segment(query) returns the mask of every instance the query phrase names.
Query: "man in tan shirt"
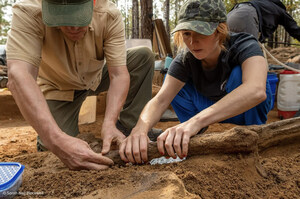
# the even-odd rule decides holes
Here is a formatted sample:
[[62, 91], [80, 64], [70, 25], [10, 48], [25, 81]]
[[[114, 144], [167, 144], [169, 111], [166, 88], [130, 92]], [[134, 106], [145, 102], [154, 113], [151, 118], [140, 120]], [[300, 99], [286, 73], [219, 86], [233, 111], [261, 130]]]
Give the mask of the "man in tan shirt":
[[[48, 149], [55, 154], [71, 169], [103, 169], [113, 164], [113, 161], [101, 155], [108, 152], [112, 141], [122, 142], [136, 124], [141, 111], [146, 103], [150, 100], [154, 58], [152, 52], [147, 48], [137, 48], [126, 51], [125, 46], [125, 35], [124, 26], [121, 14], [113, 3], [108, 0], [24, 0], [13, 6], [13, 18], [7, 44], [7, 54], [9, 79], [8, 86], [25, 119], [31, 124], [38, 134], [38, 150]], [[89, 147], [87, 143], [74, 137], [79, 133], [78, 126], [78, 115], [82, 103], [88, 95], [95, 95], [107, 90], [106, 110], [101, 133], [104, 144], [102, 154], [96, 154]]]

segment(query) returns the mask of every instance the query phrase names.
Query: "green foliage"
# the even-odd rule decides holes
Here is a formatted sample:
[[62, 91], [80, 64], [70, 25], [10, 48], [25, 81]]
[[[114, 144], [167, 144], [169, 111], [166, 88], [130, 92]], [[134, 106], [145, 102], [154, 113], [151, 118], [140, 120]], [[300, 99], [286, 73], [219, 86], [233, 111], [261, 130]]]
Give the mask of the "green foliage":
[[170, 30], [173, 30], [177, 24], [178, 22], [178, 15], [180, 8], [184, 2], [184, 0], [170, 0], [170, 23], [169, 21], [170, 26]]
[[7, 15], [7, 14], [8, 9], [11, 9], [12, 4], [16, 2], [16, 0], [0, 0], [0, 44], [4, 44], [6, 43], [7, 33], [10, 27], [10, 22], [8, 18], [11, 17]]

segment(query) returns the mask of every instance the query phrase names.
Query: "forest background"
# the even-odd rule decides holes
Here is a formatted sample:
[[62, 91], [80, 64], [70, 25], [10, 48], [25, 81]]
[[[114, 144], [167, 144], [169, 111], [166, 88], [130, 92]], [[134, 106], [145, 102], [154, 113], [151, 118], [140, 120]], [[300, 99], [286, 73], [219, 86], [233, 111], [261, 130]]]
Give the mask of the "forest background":
[[[185, 0], [111, 0], [118, 6], [123, 16], [126, 33], [126, 39], [139, 38], [147, 38], [152, 40], [153, 36], [153, 20], [158, 19], [158, 18], [163, 20], [169, 39], [172, 41], [170, 33], [172, 29], [176, 26], [178, 19], [178, 12]], [[13, 4], [20, 0], [0, 0], [0, 44], [5, 44], [7, 39], [7, 34], [10, 28], [10, 24], [12, 15], [11, 9]], [[275, 48], [281, 46], [289, 46], [292, 44], [300, 45], [298, 41], [290, 37], [283, 27], [279, 26], [277, 30], [268, 40], [268, 46]], [[300, 25], [300, 0], [282, 0], [286, 7], [289, 14], [296, 20], [298, 25]], [[245, 2], [245, 0], [224, 0], [227, 12], [237, 3], [241, 2]]]

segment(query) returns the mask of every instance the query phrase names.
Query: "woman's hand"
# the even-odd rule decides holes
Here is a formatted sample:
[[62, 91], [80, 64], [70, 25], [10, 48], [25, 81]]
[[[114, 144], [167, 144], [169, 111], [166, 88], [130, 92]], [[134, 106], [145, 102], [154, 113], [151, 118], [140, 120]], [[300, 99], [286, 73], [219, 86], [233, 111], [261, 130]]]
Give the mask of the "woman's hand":
[[133, 129], [130, 135], [124, 140], [120, 146], [119, 151], [120, 156], [123, 161], [127, 162], [136, 163], [140, 164], [148, 162], [148, 154], [147, 156], [149, 139], [147, 133], [148, 132], [142, 132], [135, 129]]
[[181, 159], [187, 156], [188, 152], [188, 145], [191, 137], [195, 135], [199, 132], [200, 128], [199, 125], [197, 126], [196, 122], [192, 120], [190, 120], [185, 122], [170, 128], [169, 128], [164, 132], [157, 138], [157, 146], [159, 151], [161, 155], [165, 155], [165, 148], [168, 155], [169, 156], [173, 158], [176, 158], [176, 153]]

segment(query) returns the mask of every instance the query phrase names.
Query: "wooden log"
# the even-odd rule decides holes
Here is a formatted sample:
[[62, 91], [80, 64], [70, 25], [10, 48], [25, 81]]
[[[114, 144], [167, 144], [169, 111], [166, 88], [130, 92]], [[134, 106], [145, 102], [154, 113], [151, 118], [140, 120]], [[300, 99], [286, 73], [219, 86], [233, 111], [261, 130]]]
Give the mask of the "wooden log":
[[260, 151], [275, 145], [282, 144], [290, 142], [294, 142], [298, 140], [300, 141], [300, 117], [296, 117], [298, 118], [293, 118], [279, 121], [264, 125], [258, 126], [252, 126], [246, 127], [250, 130], [255, 131], [258, 135], [259, 136], [258, 143], [258, 150]]
[[[222, 133], [214, 133], [197, 135], [191, 138], [189, 145], [189, 149], [188, 156], [201, 155], [205, 154], [220, 153], [248, 153], [252, 152], [257, 149], [257, 144], [258, 136], [255, 132], [242, 127], [236, 127]], [[160, 153], [158, 152], [156, 142], [150, 142], [148, 149], [148, 159], [150, 160], [156, 158], [161, 157]], [[110, 151], [106, 156], [112, 159], [116, 165], [124, 165], [124, 162], [120, 158], [118, 151]]]
[[[264, 150], [269, 147], [288, 142], [297, 142], [300, 138], [300, 117], [294, 118], [271, 123], [264, 125], [256, 125], [245, 127], [236, 127], [221, 133], [210, 133], [197, 135], [191, 138], [189, 146], [188, 156], [211, 154], [230, 153], [249, 153]], [[121, 160], [116, 146], [112, 146], [113, 150], [110, 151], [106, 156], [110, 158], [118, 165], [124, 165], [125, 163]], [[150, 160], [162, 156], [158, 153], [156, 142], [150, 142], [148, 149], [148, 159]], [[102, 141], [100, 139], [96, 139], [96, 141], [90, 144], [91, 148], [96, 152], [101, 152]]]

